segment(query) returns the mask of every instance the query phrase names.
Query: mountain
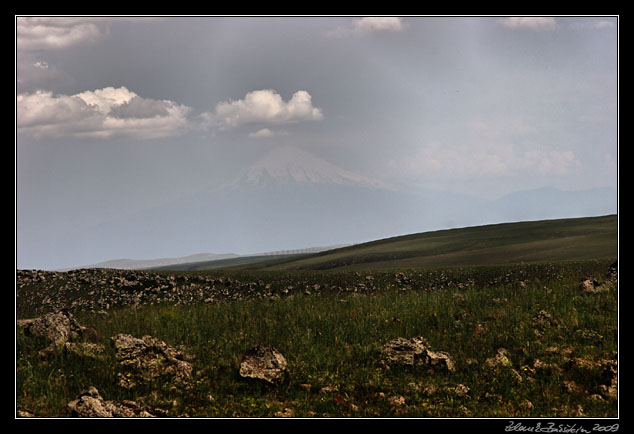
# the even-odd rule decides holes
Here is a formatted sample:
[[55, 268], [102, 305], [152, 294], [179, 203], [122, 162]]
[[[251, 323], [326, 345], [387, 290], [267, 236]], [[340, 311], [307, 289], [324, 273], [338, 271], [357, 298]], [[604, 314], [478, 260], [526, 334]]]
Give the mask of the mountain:
[[69, 271], [74, 269], [87, 268], [98, 268], [121, 269], [129, 270], [150, 268], [154, 268], [171, 265], [197, 262], [222, 260], [239, 257], [234, 254], [222, 254], [202, 253], [190, 255], [184, 257], [172, 258], [142, 259], [138, 260], [132, 259], [120, 259], [110, 260], [89, 265], [85, 265], [58, 270], [59, 271]]
[[292, 185], [326, 185], [357, 186], [382, 189], [391, 189], [388, 185], [378, 180], [373, 180], [360, 174], [344, 169], [301, 149], [289, 146], [283, 146], [274, 149], [263, 158], [247, 168], [241, 176], [225, 187], [234, 190], [247, 187], [265, 187], [273, 184]]
[[220, 187], [197, 192], [166, 204], [127, 215], [88, 229], [60, 235], [55, 243], [71, 244], [75, 250], [75, 263], [85, 263], [86, 252], [103, 257], [159, 257], [185, 256], [193, 251], [234, 252], [238, 255], [319, 246], [362, 243], [372, 240], [428, 231], [514, 221], [537, 220], [613, 214], [617, 212], [617, 195], [615, 189], [599, 189], [573, 192], [554, 189], [545, 189], [514, 193], [494, 201], [447, 192], [428, 190], [409, 190], [395, 187], [342, 168], [305, 151], [289, 147], [276, 149], [240, 173], [235, 180]]

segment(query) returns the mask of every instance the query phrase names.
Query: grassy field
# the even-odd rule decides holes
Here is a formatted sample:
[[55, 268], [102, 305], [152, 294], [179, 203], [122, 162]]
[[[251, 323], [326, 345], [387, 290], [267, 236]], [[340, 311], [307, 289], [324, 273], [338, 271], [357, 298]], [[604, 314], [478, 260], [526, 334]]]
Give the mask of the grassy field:
[[[106, 350], [100, 358], [86, 358], [63, 350], [43, 360], [38, 353], [48, 342], [17, 331], [16, 379], [17, 407], [36, 416], [55, 417], [67, 415], [65, 406], [88, 386], [95, 386], [106, 400], [135, 400], [168, 411], [170, 417], [444, 417], [617, 417], [617, 401], [604, 396], [603, 363], [616, 355], [618, 331], [618, 294], [612, 282], [611, 290], [591, 295], [579, 290], [579, 280], [591, 274], [603, 284], [610, 259], [584, 261], [420, 269], [377, 270], [360, 273], [352, 271], [287, 271], [211, 270], [205, 274], [247, 281], [259, 279], [281, 288], [293, 281], [295, 289], [259, 300], [240, 300], [228, 303], [181, 305], [160, 304], [112, 309], [105, 313], [78, 312], [75, 317], [84, 325], [95, 327]], [[117, 386], [117, 373], [121, 373], [109, 337], [124, 332], [138, 337], [150, 335], [193, 354], [193, 388], [183, 390], [161, 381], [144, 388], [129, 390]], [[455, 361], [456, 371], [431, 374], [417, 367], [388, 367], [382, 362], [381, 347], [392, 338], [423, 336], [434, 351], [447, 351]], [[276, 387], [242, 379], [237, 373], [244, 350], [259, 343], [275, 346], [289, 361], [286, 382]], [[511, 364], [492, 370], [486, 362], [504, 348]], [[539, 311], [545, 311], [550, 318], [545, 322]]]
[[411, 267], [445, 267], [457, 265], [489, 265], [528, 262], [559, 261], [613, 257], [617, 256], [618, 240], [618, 222], [616, 214], [609, 216], [529, 222], [508, 223], [421, 233], [390, 238], [300, 257], [292, 257], [250, 264], [233, 268], [278, 270], [287, 269], [381, 269]]

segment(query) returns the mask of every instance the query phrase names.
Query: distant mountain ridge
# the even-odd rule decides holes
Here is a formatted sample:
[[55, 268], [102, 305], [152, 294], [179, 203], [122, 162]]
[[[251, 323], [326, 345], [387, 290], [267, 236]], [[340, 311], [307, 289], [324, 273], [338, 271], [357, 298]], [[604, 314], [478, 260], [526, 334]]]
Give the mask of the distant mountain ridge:
[[240, 255], [231, 253], [223, 254], [203, 253], [190, 255], [182, 257], [168, 258], [146, 259], [134, 260], [136, 259], [123, 259], [109, 260], [94, 264], [67, 268], [55, 271], [68, 271], [76, 269], [89, 268], [100, 268], [130, 270], [147, 269], [155, 269], [177, 265], [187, 264], [206, 263], [217, 261], [221, 261], [229, 259], [244, 258], [259, 256], [265, 257], [267, 256], [292, 255], [323, 252], [333, 249], [349, 246], [350, 245], [335, 245], [331, 246], [324, 246], [284, 250], [252, 254], [244, 255]]

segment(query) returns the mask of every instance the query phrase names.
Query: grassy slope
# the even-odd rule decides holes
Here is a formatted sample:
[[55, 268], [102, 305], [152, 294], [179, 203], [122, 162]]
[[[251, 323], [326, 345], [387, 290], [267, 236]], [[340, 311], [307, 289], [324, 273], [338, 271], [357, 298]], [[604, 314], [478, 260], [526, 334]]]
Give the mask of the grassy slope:
[[149, 268], [148, 270], [157, 271], [196, 271], [232, 267], [257, 263], [265, 261], [271, 263], [281, 259], [282, 260], [286, 260], [290, 257], [296, 258], [298, 255], [261, 255], [259, 256], [250, 256], [217, 260], [185, 263], [181, 264], [174, 264], [165, 266]]
[[244, 269], [302, 269], [367, 268], [442, 267], [460, 265], [490, 265], [526, 262], [559, 261], [616, 257], [618, 248], [618, 223], [616, 215], [597, 217], [508, 223], [422, 233], [396, 237], [325, 252], [300, 259], [290, 258], [286, 261], [265, 261], [240, 267]]

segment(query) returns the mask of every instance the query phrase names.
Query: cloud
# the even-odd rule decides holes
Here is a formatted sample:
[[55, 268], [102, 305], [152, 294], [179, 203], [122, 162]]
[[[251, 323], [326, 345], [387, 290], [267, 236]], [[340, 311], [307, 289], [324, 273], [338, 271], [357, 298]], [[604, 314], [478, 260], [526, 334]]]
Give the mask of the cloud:
[[323, 115], [321, 109], [314, 107], [312, 103], [312, 96], [306, 91], [302, 90], [296, 91], [287, 103], [276, 91], [269, 89], [252, 91], [246, 94], [244, 99], [234, 101], [218, 103], [214, 113], [206, 113], [202, 115], [212, 124], [223, 130], [252, 124], [271, 125], [294, 123], [305, 121], [317, 121], [323, 119]]
[[124, 87], [117, 88], [107, 87], [102, 89], [84, 92], [74, 95], [55, 95], [51, 92], [39, 90], [33, 93], [21, 94], [17, 95], [17, 125], [18, 133], [26, 133], [38, 138], [55, 137], [106, 138], [121, 136], [143, 139], [166, 137], [179, 134], [188, 127], [187, 114], [191, 111], [189, 107], [165, 100], [145, 99]]
[[537, 17], [531, 16], [529, 17], [509, 17], [499, 20], [500, 24], [507, 28], [514, 29], [526, 29], [539, 31], [542, 30], [551, 30], [556, 29], [557, 23], [554, 17]]
[[398, 17], [364, 17], [353, 20], [350, 24], [343, 26], [339, 26], [327, 33], [327, 37], [338, 38], [347, 37], [351, 36], [356, 37], [361, 37], [378, 32], [400, 32], [406, 29], [406, 24]]
[[111, 24], [115, 22], [133, 22], [156, 21], [155, 17], [16, 17], [17, 49], [27, 51], [65, 49], [71, 47], [96, 42], [109, 34]]

